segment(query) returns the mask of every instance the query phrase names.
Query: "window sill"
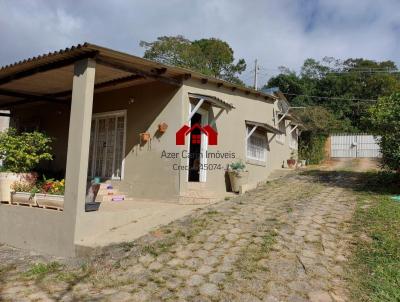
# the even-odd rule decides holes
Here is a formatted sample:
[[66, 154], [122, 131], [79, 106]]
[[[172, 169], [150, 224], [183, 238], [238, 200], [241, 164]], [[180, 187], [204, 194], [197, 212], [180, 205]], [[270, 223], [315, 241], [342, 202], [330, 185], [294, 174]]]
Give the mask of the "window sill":
[[267, 165], [266, 166], [266, 161], [261, 161], [259, 160], [249, 159], [247, 157], [246, 162], [248, 164], [253, 165], [266, 167]]

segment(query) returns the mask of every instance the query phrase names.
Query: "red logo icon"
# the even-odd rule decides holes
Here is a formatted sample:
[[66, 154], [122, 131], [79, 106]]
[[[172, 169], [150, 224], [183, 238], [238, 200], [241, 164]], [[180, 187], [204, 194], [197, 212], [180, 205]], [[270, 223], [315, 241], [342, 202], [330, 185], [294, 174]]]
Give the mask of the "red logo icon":
[[[208, 137], [208, 145], [217, 145], [218, 137], [218, 133], [209, 125], [207, 125], [203, 127], [199, 124], [195, 124], [191, 127], [190, 127], [186, 125], [182, 126], [176, 133], [176, 145], [185, 145], [185, 137], [195, 129], [198, 129]], [[200, 144], [201, 142], [201, 134], [192, 134], [191, 136], [192, 144]]]

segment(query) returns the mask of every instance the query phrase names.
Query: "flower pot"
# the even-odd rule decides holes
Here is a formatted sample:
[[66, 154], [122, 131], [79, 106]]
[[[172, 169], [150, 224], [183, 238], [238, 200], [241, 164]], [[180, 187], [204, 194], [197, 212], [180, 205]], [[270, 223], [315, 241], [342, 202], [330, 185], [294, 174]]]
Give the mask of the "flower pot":
[[162, 124], [161, 122], [158, 126], [158, 131], [161, 133], [163, 133], [167, 130], [168, 126], [164, 121]]
[[33, 206], [37, 206], [35, 195], [29, 192], [11, 192], [11, 203], [15, 204], [19, 204]]
[[304, 167], [306, 166], [306, 160], [301, 160], [301, 166]]
[[240, 187], [243, 185], [248, 183], [248, 178], [249, 172], [247, 171], [228, 171], [228, 173], [232, 190], [232, 191], [237, 193], [240, 192]]
[[12, 191], [11, 187], [14, 182], [19, 181], [30, 178], [31, 177], [35, 177], [37, 176], [33, 173], [19, 173], [5, 172], [1, 172], [0, 175], [0, 200], [2, 201], [6, 201], [10, 202], [11, 200], [11, 191]]
[[99, 207], [101, 203], [99, 202], [87, 202], [89, 203], [85, 203], [85, 212], [98, 211]]
[[293, 168], [296, 164], [296, 160], [294, 159], [288, 159], [287, 162], [287, 164], [289, 168]]
[[62, 209], [64, 205], [64, 195], [59, 195], [47, 194], [37, 193], [36, 196], [36, 201], [38, 206], [41, 207], [48, 208], [46, 207]]
[[144, 133], [140, 133], [140, 139], [141, 143], [145, 143], [149, 141], [150, 139], [150, 133], [146, 132]]

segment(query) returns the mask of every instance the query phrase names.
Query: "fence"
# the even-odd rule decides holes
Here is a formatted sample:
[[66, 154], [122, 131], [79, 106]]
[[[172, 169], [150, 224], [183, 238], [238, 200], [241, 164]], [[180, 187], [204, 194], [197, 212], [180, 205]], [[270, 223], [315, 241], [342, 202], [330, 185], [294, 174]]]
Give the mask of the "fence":
[[380, 148], [378, 144], [380, 137], [376, 137], [372, 135], [366, 134], [335, 134], [330, 136], [331, 146], [331, 157], [335, 158], [363, 158], [361, 157], [376, 158], [381, 157]]

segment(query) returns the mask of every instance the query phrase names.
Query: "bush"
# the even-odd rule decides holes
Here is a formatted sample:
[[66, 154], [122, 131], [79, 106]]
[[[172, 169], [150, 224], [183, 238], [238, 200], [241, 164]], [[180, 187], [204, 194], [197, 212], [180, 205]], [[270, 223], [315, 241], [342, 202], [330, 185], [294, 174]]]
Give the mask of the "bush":
[[45, 134], [37, 131], [31, 132], [26, 132], [18, 133], [16, 129], [10, 128], [0, 134], [0, 158], [3, 162], [3, 169], [12, 172], [19, 173], [32, 171], [42, 160], [52, 160], [51, 150], [52, 151], [51, 145], [52, 139]]
[[400, 92], [392, 94], [390, 97], [383, 97], [373, 106], [369, 110], [370, 115], [369, 119], [374, 133], [381, 136], [379, 143], [381, 149], [383, 166], [390, 170], [394, 170], [400, 172]]
[[313, 164], [318, 164], [325, 158], [325, 142], [330, 133], [348, 128], [348, 125], [344, 124], [336, 119], [336, 117], [329, 111], [322, 107], [316, 106], [314, 107], [307, 107], [305, 110], [299, 111], [297, 115], [300, 119], [306, 128], [306, 131], [303, 131], [299, 139], [299, 158], [308, 160], [308, 163]]
[[303, 132], [299, 140], [299, 158], [307, 160], [309, 164], [318, 164], [324, 160], [325, 154], [325, 143], [328, 135], [322, 134], [318, 134], [313, 132], [307, 131], [308, 132]]

